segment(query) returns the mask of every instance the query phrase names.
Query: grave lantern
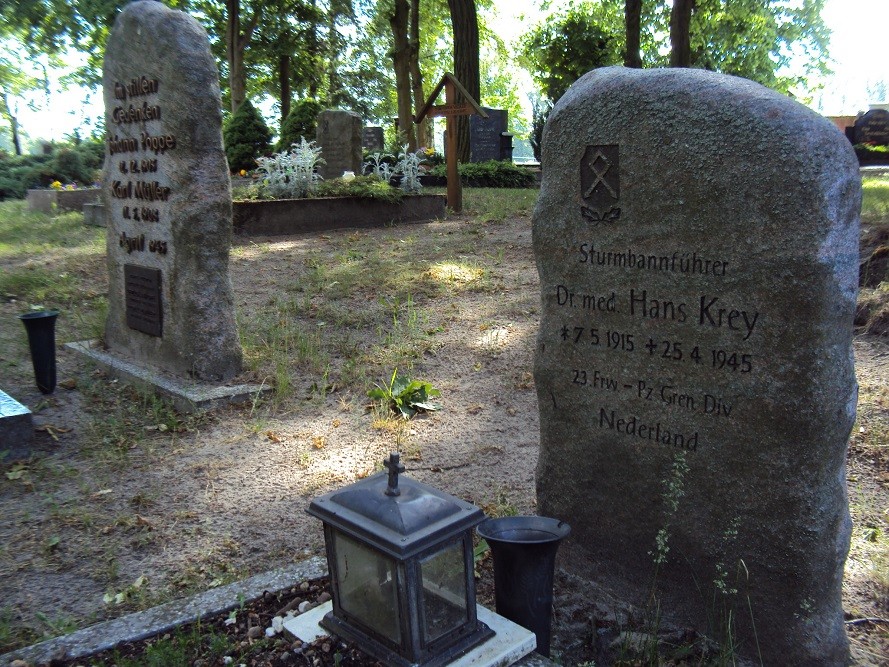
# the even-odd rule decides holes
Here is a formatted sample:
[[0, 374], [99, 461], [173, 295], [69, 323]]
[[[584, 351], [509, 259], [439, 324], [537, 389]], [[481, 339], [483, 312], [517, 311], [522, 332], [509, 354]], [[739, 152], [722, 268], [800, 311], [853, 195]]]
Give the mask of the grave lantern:
[[428, 667], [446, 664], [494, 634], [477, 616], [473, 570], [472, 529], [485, 518], [483, 512], [473, 505], [414, 480], [398, 477], [405, 470], [395, 452], [384, 463], [388, 470], [312, 500], [307, 512], [323, 521], [332, 593], [332, 610], [324, 616], [321, 625], [335, 635], [351, 641], [387, 665]]

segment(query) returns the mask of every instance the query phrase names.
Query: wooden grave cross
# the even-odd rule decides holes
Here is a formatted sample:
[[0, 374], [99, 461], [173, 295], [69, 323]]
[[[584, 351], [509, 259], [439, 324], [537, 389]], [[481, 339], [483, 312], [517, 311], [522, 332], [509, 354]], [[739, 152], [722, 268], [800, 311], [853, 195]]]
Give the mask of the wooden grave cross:
[[[446, 72], [416, 116], [413, 122], [418, 123], [427, 117], [437, 117], [444, 116], [446, 120], [446, 131], [447, 199], [447, 206], [456, 213], [462, 212], [462, 187], [457, 166], [457, 117], [476, 113], [485, 118], [489, 116], [472, 97], [458, 80], [450, 73]], [[445, 105], [433, 105], [444, 87], [445, 93]], [[465, 102], [458, 103], [456, 97], [459, 91]]]

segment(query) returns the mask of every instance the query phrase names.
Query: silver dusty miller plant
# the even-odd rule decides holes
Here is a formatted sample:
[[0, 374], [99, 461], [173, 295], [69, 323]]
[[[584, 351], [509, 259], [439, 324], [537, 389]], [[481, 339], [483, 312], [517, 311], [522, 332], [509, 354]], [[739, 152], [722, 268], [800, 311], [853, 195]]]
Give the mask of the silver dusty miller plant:
[[364, 162], [363, 167], [364, 173], [371, 175], [379, 180], [388, 183], [393, 175], [392, 166], [385, 160], [394, 156], [377, 152], [370, 155], [368, 161]]
[[313, 193], [322, 177], [315, 171], [316, 166], [325, 162], [321, 156], [322, 149], [313, 142], [308, 142], [301, 136], [299, 144], [292, 144], [290, 150], [277, 153], [267, 158], [263, 157], [257, 158], [259, 169], [264, 174], [263, 185], [269, 196], [276, 198], [304, 198]]
[[369, 160], [363, 164], [364, 172], [375, 177], [380, 180], [388, 183], [394, 175], [402, 175], [400, 187], [406, 193], [418, 193], [422, 188], [419, 178], [420, 172], [419, 167], [424, 162], [422, 149], [415, 152], [408, 152], [407, 145], [403, 145], [393, 169], [388, 160], [396, 159], [394, 155], [377, 152], [369, 156]]
[[414, 152], [408, 152], [406, 144], [402, 148], [402, 152], [398, 154], [395, 172], [402, 174], [402, 178], [400, 186], [402, 190], [408, 193], [414, 193], [419, 192], [422, 188], [419, 178], [420, 172], [419, 168], [424, 160], [421, 156], [422, 150]]

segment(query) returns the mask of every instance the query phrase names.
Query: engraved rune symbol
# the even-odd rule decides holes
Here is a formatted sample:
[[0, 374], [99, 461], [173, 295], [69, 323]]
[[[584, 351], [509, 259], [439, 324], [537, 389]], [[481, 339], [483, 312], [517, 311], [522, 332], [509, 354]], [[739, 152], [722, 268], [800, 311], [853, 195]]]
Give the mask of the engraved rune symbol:
[[[583, 195], [584, 199], [589, 198], [601, 183], [607, 189], [613, 198], [618, 199], [617, 192], [613, 189], [605, 179], [605, 177], [612, 165], [601, 152], [597, 152], [593, 158], [588, 164], [593, 173], [595, 174], [596, 178], [592, 184]], [[604, 168], [600, 170], [596, 165], [600, 159], [604, 164]]]

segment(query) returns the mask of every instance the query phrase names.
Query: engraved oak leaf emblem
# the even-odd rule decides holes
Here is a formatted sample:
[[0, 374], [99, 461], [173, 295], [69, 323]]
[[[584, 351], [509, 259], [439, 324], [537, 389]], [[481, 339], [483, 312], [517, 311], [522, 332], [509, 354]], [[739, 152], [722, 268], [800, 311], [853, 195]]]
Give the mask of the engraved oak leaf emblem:
[[583, 218], [597, 226], [600, 222], [605, 223], [609, 223], [617, 221], [620, 217], [621, 211], [620, 207], [615, 207], [606, 212], [601, 213], [595, 210], [582, 205], [581, 210]]

